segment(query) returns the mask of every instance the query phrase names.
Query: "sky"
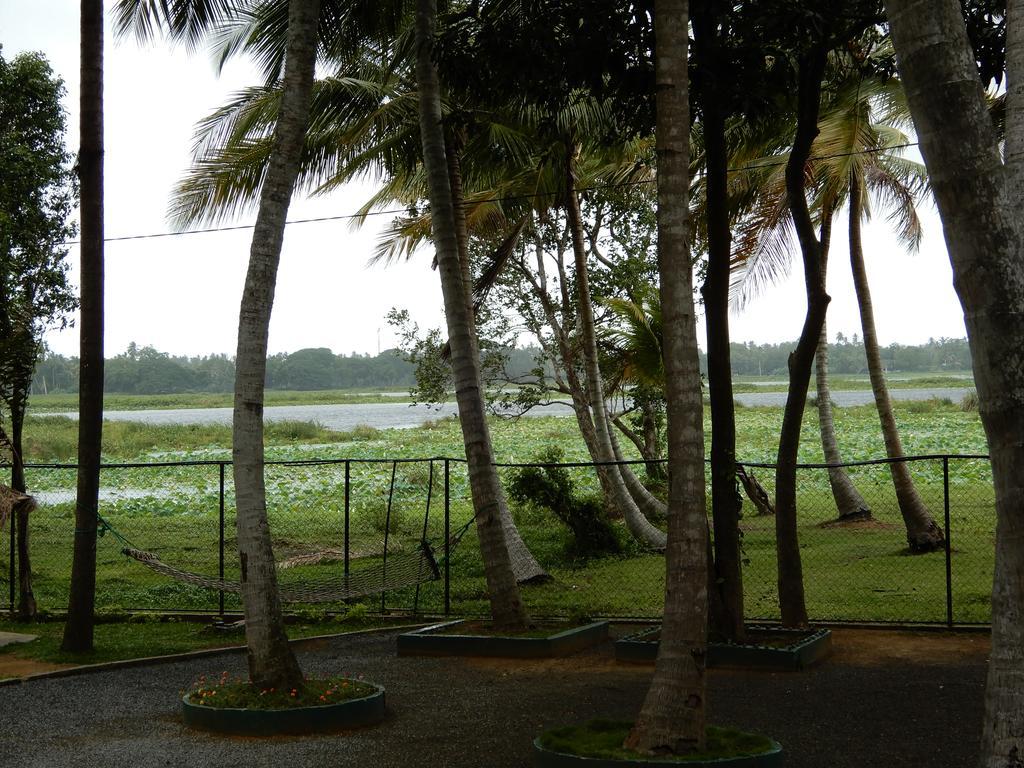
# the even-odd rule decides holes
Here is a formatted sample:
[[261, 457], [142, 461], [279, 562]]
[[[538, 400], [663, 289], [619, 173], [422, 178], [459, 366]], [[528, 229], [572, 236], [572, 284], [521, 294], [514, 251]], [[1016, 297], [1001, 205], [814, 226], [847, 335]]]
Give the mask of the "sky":
[[[131, 38], [117, 41], [109, 29], [111, 3], [107, 3], [108, 32], [105, 46], [106, 236], [110, 238], [171, 231], [165, 215], [173, 186], [190, 166], [193, 126], [239, 88], [258, 83], [257, 71], [244, 61], [234, 61], [219, 75], [207, 53], [156, 43], [141, 47]], [[392, 307], [406, 308], [422, 328], [443, 325], [442, 300], [438, 275], [430, 269], [430, 254], [421, 249], [409, 262], [385, 267], [366, 265], [380, 230], [388, 223], [388, 216], [376, 216], [357, 231], [344, 221], [289, 225], [286, 234], [270, 330], [269, 353], [287, 352], [308, 347], [327, 347], [340, 354], [372, 354], [395, 345], [397, 339], [383, 318]], [[234, 354], [237, 318], [251, 231], [237, 231], [107, 243], [105, 351], [108, 357], [123, 351], [131, 341], [177, 355]], [[926, 229], [922, 250], [911, 256], [896, 244], [881, 215], [865, 227], [864, 244], [880, 343], [917, 344], [932, 338], [965, 336], [963, 317], [955, 293], [938, 217], [931, 205], [921, 206]], [[0, 41], [5, 59], [27, 50], [43, 52], [67, 86], [68, 146], [76, 149], [78, 125], [78, 0], [0, 0]], [[806, 305], [798, 254], [789, 276], [730, 316], [732, 340], [775, 343], [798, 337]], [[837, 218], [829, 267], [829, 336], [861, 334], [846, 246], [845, 225]], [[325, 198], [292, 200], [289, 220], [353, 213], [374, 192], [371, 183], [353, 184]], [[79, 338], [74, 327], [46, 336], [53, 352], [77, 356]], [[78, 247], [69, 253], [73, 280], [77, 286]], [[230, 223], [251, 224], [254, 215]]]

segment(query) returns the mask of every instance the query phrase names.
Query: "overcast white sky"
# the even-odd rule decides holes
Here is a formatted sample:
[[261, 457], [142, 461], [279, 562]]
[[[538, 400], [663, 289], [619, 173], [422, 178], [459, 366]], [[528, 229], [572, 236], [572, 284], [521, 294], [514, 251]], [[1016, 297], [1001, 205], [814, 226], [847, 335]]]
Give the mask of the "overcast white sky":
[[[165, 216], [172, 186], [189, 165], [192, 127], [236, 89], [256, 82], [255, 73], [243, 62], [235, 62], [218, 78], [208, 56], [162, 46], [140, 48], [133, 40], [115, 41], [108, 31], [105, 67], [106, 131], [106, 237], [169, 231]], [[337, 353], [374, 353], [395, 343], [383, 316], [392, 306], [406, 307], [422, 327], [442, 324], [440, 285], [424, 251], [407, 264], [388, 267], [366, 267], [377, 233], [388, 217], [378, 217], [356, 232], [343, 221], [290, 226], [286, 235], [270, 335], [270, 352], [292, 351], [305, 347], [329, 347]], [[106, 255], [106, 355], [122, 352], [131, 340], [175, 354], [234, 353], [238, 306], [251, 233], [247, 230], [107, 244]], [[921, 252], [911, 257], [894, 244], [883, 219], [865, 229], [865, 246], [880, 342], [921, 343], [932, 337], [960, 337], [966, 335], [937, 216], [930, 207], [924, 211], [928, 231]], [[78, 91], [78, 0], [0, 0], [0, 44], [7, 59], [25, 50], [42, 51], [68, 86], [69, 146], [77, 147]], [[798, 257], [791, 277], [732, 317], [732, 336], [735, 341], [778, 342], [797, 338], [806, 308]], [[829, 335], [860, 333], [843, 226], [837, 223], [829, 269]], [[372, 190], [354, 186], [328, 198], [293, 201], [289, 219], [337, 215], [355, 211]], [[77, 332], [72, 329], [47, 337], [53, 351], [77, 355]], [[76, 282], [78, 251], [74, 246], [70, 255]]]

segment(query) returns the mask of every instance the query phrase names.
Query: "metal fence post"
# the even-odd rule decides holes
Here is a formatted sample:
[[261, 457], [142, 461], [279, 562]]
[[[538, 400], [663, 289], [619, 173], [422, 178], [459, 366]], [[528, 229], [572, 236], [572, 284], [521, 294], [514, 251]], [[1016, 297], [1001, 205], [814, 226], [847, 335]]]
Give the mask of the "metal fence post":
[[350, 462], [347, 458], [344, 463], [344, 546], [343, 550], [344, 556], [344, 575], [346, 579], [346, 588], [350, 570], [350, 466]]
[[[220, 461], [219, 466], [219, 578], [223, 582], [225, 575], [225, 463]], [[222, 621], [224, 619], [225, 609], [225, 594], [224, 590], [219, 590], [219, 610]]]
[[444, 464], [444, 552], [445, 556], [444, 565], [444, 614], [447, 618], [450, 614], [450, 502], [450, 460], [445, 457]]
[[388, 550], [389, 545], [390, 527], [393, 500], [397, 469], [397, 461], [393, 459], [385, 520], [384, 545], [382, 564], [381, 615], [386, 614], [386, 603], [387, 591], [386, 587]]
[[952, 587], [951, 547], [950, 532], [951, 527], [950, 510], [949, 471], [949, 456], [943, 456], [943, 488], [944, 500], [945, 556], [946, 600], [946, 621], [949, 628], [954, 627]]
[[16, 596], [15, 585], [17, 576], [16, 565], [16, 525], [17, 515], [12, 513], [10, 516], [9, 583], [9, 611], [13, 615], [15, 611]]

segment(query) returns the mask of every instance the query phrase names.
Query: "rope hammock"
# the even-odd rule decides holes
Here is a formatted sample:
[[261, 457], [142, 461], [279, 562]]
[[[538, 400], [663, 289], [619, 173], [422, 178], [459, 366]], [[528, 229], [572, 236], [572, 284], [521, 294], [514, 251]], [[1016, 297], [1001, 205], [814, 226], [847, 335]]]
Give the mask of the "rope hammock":
[[[386, 516], [382, 558], [380, 562], [351, 572], [333, 576], [308, 579], [302, 584], [279, 586], [279, 597], [282, 602], [295, 603], [319, 603], [338, 602], [413, 586], [417, 586], [417, 598], [420, 583], [439, 580], [441, 573], [432, 548], [426, 537], [433, 485], [433, 462], [431, 465], [422, 535], [419, 543], [412, 552], [389, 553], [389, 535], [397, 462], [392, 462], [392, 469]], [[157, 554], [136, 547], [98, 515], [99, 534], [108, 531], [123, 543], [122, 553], [160, 574], [188, 584], [223, 592], [239, 593], [243, 590], [240, 582], [205, 575], [181, 569], [163, 562]], [[475, 520], [471, 519], [449, 539], [447, 551], [451, 552]], [[305, 563], [295, 561], [305, 558], [293, 558], [277, 565], [278, 570]], [[316, 554], [305, 557], [315, 562]]]
[[[429, 543], [423, 539], [415, 552], [391, 557], [378, 566], [359, 569], [349, 574], [309, 580], [300, 585], [279, 587], [279, 595], [282, 602], [305, 603], [336, 602], [398, 589], [441, 578], [440, 571]], [[122, 552], [156, 572], [183, 582], [219, 591], [241, 593], [241, 583], [186, 571], [164, 563], [156, 554], [125, 546]]]

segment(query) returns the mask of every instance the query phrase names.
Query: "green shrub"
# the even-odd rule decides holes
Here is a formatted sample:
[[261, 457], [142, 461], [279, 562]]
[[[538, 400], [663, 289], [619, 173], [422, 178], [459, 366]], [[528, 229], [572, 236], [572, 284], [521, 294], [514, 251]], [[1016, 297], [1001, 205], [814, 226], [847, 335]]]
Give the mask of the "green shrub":
[[907, 401], [901, 404], [901, 409], [910, 413], [926, 414], [938, 410], [942, 410], [953, 405], [952, 399], [947, 398], [932, 397], [924, 400], [917, 400]]
[[577, 557], [587, 557], [621, 551], [621, 545], [599, 499], [593, 498], [577, 498], [574, 483], [567, 468], [552, 465], [560, 463], [563, 459], [562, 451], [557, 448], [548, 448], [537, 457], [537, 463], [550, 465], [542, 467], [522, 467], [513, 472], [508, 488], [509, 497], [517, 503], [547, 509], [569, 528], [573, 537], [568, 554]]

